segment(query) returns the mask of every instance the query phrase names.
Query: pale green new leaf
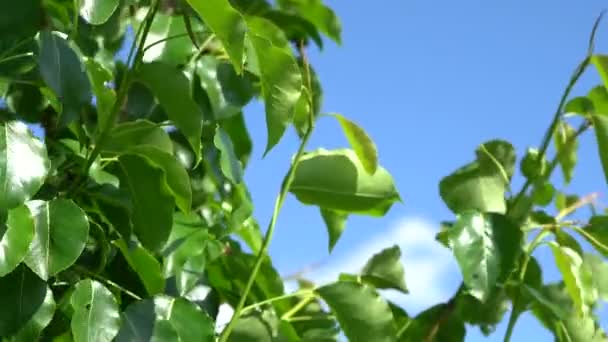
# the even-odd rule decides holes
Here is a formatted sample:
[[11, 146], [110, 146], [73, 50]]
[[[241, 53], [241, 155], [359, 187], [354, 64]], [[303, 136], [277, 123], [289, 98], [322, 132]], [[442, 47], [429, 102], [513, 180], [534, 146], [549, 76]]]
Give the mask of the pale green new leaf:
[[550, 242], [549, 245], [550, 246], [554, 256], [556, 264], [562, 275], [566, 289], [574, 304], [575, 308], [580, 315], [585, 315], [588, 313], [589, 309], [585, 302], [586, 290], [588, 290], [584, 287], [582, 271], [582, 260], [581, 256], [569, 247], [561, 246], [554, 242]]
[[378, 153], [375, 144], [366, 132], [359, 126], [352, 121], [339, 114], [332, 114], [339, 122], [345, 135], [351, 146], [357, 155], [365, 169], [369, 174], [373, 174], [376, 172], [378, 165]]
[[211, 29], [223, 44], [235, 69], [240, 73], [242, 69], [244, 45], [245, 35], [247, 31], [247, 26], [243, 17], [233, 8], [228, 0], [186, 0], [203, 20], [206, 25]]
[[295, 175], [290, 190], [302, 203], [317, 205], [325, 209], [377, 216], [382, 216], [389, 210], [393, 203], [400, 200], [391, 175], [382, 166], [372, 175], [367, 173], [356, 155], [352, 150], [344, 149], [331, 150], [319, 149], [313, 152], [306, 153], [299, 161], [296, 167]]
[[27, 204], [34, 218], [35, 232], [29, 251], [24, 260], [27, 265], [40, 277], [45, 280], [68, 268], [76, 261], [83, 251], [87, 242], [89, 231], [89, 223], [86, 215], [80, 207], [70, 200], [63, 198], [58, 198], [48, 202], [39, 200], [27, 202]]
[[74, 339], [74, 342], [99, 342], [112, 341], [119, 331], [120, 325], [120, 314], [118, 304], [113, 294], [99, 282], [89, 279], [85, 279], [76, 284], [70, 300], [72, 307], [74, 311], [71, 322], [71, 328]]
[[0, 123], [0, 183], [2, 187], [0, 190], [0, 212], [19, 206], [31, 198], [40, 188], [44, 182], [50, 167], [50, 162], [47, 156], [47, 151], [45, 146], [37, 139], [33, 137], [31, 132], [24, 123], [16, 121], [11, 121]]

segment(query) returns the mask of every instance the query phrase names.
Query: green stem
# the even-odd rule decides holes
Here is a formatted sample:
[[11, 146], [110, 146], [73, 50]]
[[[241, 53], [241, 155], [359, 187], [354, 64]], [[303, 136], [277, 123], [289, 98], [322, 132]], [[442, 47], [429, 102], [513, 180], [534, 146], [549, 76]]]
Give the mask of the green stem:
[[134, 51], [136, 51], [133, 64], [129, 70], [125, 71], [113, 106], [106, 124], [101, 128], [100, 133], [94, 148], [87, 160], [84, 170], [84, 175], [87, 175], [90, 168], [97, 157], [100, 153], [105, 141], [108, 139], [111, 129], [126, 98], [131, 81], [132, 74], [137, 68], [143, 56], [144, 51], [143, 46], [161, 1], [156, 0], [150, 8], [143, 23], [140, 27], [141, 33], [141, 38], [138, 33], [133, 41], [129, 54], [127, 65], [130, 64]]
[[275, 297], [264, 300], [245, 307], [241, 310], [241, 314], [243, 314], [247, 312], [260, 306], [278, 301], [287, 299], [303, 295], [309, 295], [313, 293], [313, 290], [309, 289], [304, 289], [306, 290], [301, 290]]
[[[261, 247], [259, 251], [253, 268], [244, 290], [236, 307], [233, 316], [219, 338], [219, 342], [226, 342], [239, 319], [247, 298], [266, 255], [275, 230], [277, 220], [282, 207], [294, 179], [297, 165], [300, 159], [303, 155], [307, 144], [313, 132], [314, 125], [310, 125], [303, 136], [296, 154], [284, 178], [278, 195], [275, 204], [271, 219]], [[309, 77], [310, 70], [308, 66], [308, 62], [303, 47], [300, 51], [305, 67], [306, 76]], [[313, 117], [312, 106], [309, 115]]]
[[[176, 39], [187, 37], [189, 36], [189, 33], [180, 33], [182, 34], [178, 34], [166, 37], [153, 42], [148, 45], [144, 48], [144, 53], [153, 47], [164, 42], [165, 42]], [[195, 32], [196, 33], [204, 33], [207, 31], [204, 30]]]
[[313, 321], [311, 320], [318, 321], [323, 321], [332, 320], [336, 318], [332, 315], [328, 315], [324, 317], [314, 316], [301, 316], [293, 317], [287, 320], [289, 322], [294, 322]]
[[574, 230], [587, 239], [595, 245], [601, 249], [602, 249], [604, 253], [608, 253], [608, 247], [598, 240], [593, 236], [583, 229], [579, 227], [575, 226], [568, 227]]
[[8, 62], [16, 59], [33, 56], [33, 52], [26, 52], [28, 53], [23, 53], [11, 56], [1, 59], [0, 60], [0, 64]]
[[304, 294], [308, 294], [308, 296], [304, 298], [288, 311], [284, 314], [281, 316], [281, 320], [287, 320], [293, 316], [313, 300], [316, 298], [314, 294], [314, 290], [310, 289], [308, 289], [307, 288], [308, 292], [304, 292]]
[[75, 267], [77, 271], [85, 274], [90, 277], [94, 278], [108, 286], [112, 287], [116, 289], [137, 300], [142, 300], [142, 297], [141, 297], [129, 290], [116, 283], [97, 274], [92, 272], [85, 268], [81, 266], [76, 265]]

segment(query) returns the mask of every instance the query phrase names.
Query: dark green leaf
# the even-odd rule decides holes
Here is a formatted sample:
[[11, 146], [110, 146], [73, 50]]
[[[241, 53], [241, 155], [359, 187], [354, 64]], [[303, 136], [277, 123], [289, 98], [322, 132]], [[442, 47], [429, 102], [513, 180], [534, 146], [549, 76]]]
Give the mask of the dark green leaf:
[[247, 31], [247, 26], [243, 18], [230, 4], [229, 0], [186, 0], [203, 20], [208, 27], [213, 31], [223, 44], [235, 69], [240, 73], [242, 69], [245, 34]]
[[456, 313], [461, 320], [469, 324], [478, 326], [484, 335], [487, 336], [494, 332], [497, 326], [502, 320], [509, 307], [509, 301], [504, 290], [500, 289], [491, 294], [486, 302], [481, 302], [476, 298], [461, 292], [457, 298], [455, 303], [456, 309]]
[[26, 326], [35, 314], [43, 305], [47, 291], [47, 284], [22, 263], [12, 272], [4, 277], [0, 277], [0, 302], [2, 309], [0, 312], [0, 336], [10, 336]]
[[0, 278], [11, 272], [12, 272], [25, 257], [27, 253], [34, 234], [34, 222], [29, 209], [24, 205], [12, 209], [8, 211], [8, 220], [0, 225]]
[[554, 187], [551, 183], [547, 182], [543, 182], [541, 183], [535, 184], [532, 194], [532, 199], [535, 204], [541, 206], [547, 206], [552, 202], [554, 195], [556, 191]]
[[16, 121], [11, 121], [0, 124], [0, 182], [3, 186], [0, 192], [0, 212], [4, 212], [8, 209], [16, 207], [28, 200], [39, 190], [44, 181], [50, 166], [45, 146], [37, 139], [32, 136], [31, 132], [24, 123]]
[[126, 153], [145, 157], [153, 166], [161, 169], [164, 174], [164, 179], [175, 200], [177, 206], [184, 212], [189, 212], [191, 208], [192, 198], [192, 191], [190, 182], [190, 178], [187, 172], [175, 157], [153, 146], [133, 146]]
[[382, 216], [389, 210], [393, 203], [400, 200], [391, 175], [380, 166], [374, 175], [368, 174], [354, 152], [346, 149], [330, 150], [320, 149], [304, 155], [299, 161], [296, 167], [295, 176], [290, 190], [302, 203], [317, 205], [326, 209], [378, 216]]
[[76, 53], [70, 46], [67, 41], [56, 34], [45, 30], [40, 33], [40, 46], [39, 65], [41, 76], [50, 89], [51, 89], [62, 104], [61, 123], [67, 124], [80, 118], [83, 107], [90, 103], [92, 97], [91, 88], [88, 77], [79, 57]]
[[377, 288], [384, 289], [392, 288], [400, 291], [404, 293], [408, 293], [405, 281], [405, 272], [400, 259], [401, 257], [401, 249], [396, 245], [389, 248], [387, 248], [374, 255], [369, 259], [361, 272], [362, 280], [369, 283]]
[[589, 309], [586, 305], [584, 300], [586, 295], [587, 290], [584, 286], [582, 277], [582, 260], [581, 256], [569, 247], [561, 246], [554, 242], [552, 242], [548, 245], [551, 247], [555, 260], [556, 264], [562, 275], [566, 289], [571, 298], [578, 313], [582, 315], [586, 315]]
[[249, 39], [255, 52], [256, 63], [259, 67], [262, 92], [265, 102], [268, 139], [264, 154], [269, 152], [279, 141], [283, 135], [288, 125], [292, 120], [296, 104], [300, 97], [302, 85], [302, 79], [296, 59], [286, 43], [286, 39], [278, 28], [268, 20], [259, 18], [255, 19], [251, 18], [247, 21], [250, 29]]
[[129, 243], [129, 245], [122, 240], [116, 240], [112, 242], [119, 248], [129, 265], [138, 275], [147, 290], [148, 294], [152, 296], [163, 292], [165, 283], [163, 276], [162, 276], [160, 263], [156, 259], [156, 258], [138, 244], [133, 242]]
[[52, 291], [47, 288], [44, 301], [32, 317], [15, 335], [11, 337], [8, 341], [13, 342], [30, 342], [39, 340], [41, 332], [51, 321], [55, 313], [56, 304], [54, 300]]
[[464, 341], [466, 332], [464, 322], [456, 315], [451, 315], [447, 316], [441, 326], [437, 326], [437, 323], [447, 311], [452, 310], [447, 304], [438, 304], [422, 312], [415, 317], [401, 336], [400, 342], [418, 342], [422, 341], [437, 342], [460, 342]]
[[158, 101], [169, 117], [169, 118], [187, 139], [199, 160], [201, 155], [201, 138], [203, 114], [196, 102], [190, 97], [190, 87], [188, 79], [183, 72], [170, 65], [159, 62], [153, 62], [151, 63], [145, 63], [139, 66], [137, 76], [137, 80], [146, 85], [154, 94]]
[[577, 154], [578, 142], [576, 138], [574, 137], [575, 131], [569, 124], [562, 122], [558, 127], [554, 138], [557, 154], [557, 158], [561, 167], [565, 182], [568, 183], [572, 180], [574, 170], [577, 160]]
[[63, 198], [58, 198], [49, 202], [41, 201], [32, 201], [27, 204], [34, 218], [35, 232], [29, 251], [24, 260], [27, 265], [41, 278], [45, 280], [70, 266], [76, 261], [83, 251], [88, 238], [89, 230], [89, 223], [86, 215], [83, 210], [70, 200]]
[[588, 225], [583, 229], [587, 234], [582, 235], [595, 247], [595, 249], [601, 253], [606, 257], [608, 257], [608, 237], [608, 216], [593, 216], [590, 220]]
[[112, 130], [107, 141], [109, 142], [104, 145], [104, 151], [114, 154], [119, 154], [124, 152], [135, 146], [150, 145], [155, 147], [167, 153], [172, 154], [173, 150], [173, 146], [170, 137], [164, 130], [154, 123], [144, 120], [135, 120], [137, 121], [126, 122], [115, 126]]
[[321, 0], [282, 0], [278, 2], [282, 7], [295, 12], [308, 20], [312, 23], [322, 32], [337, 43], [341, 44], [341, 25], [333, 10], [323, 4]]
[[365, 169], [369, 174], [373, 174], [376, 172], [378, 165], [378, 155], [376, 147], [374, 143], [364, 130], [358, 125], [339, 114], [334, 114], [341, 126], [343, 131], [349, 142]]
[[266, 10], [263, 14], [264, 17], [272, 22], [283, 30], [290, 41], [306, 41], [310, 37], [321, 50], [323, 47], [323, 41], [316, 27], [309, 21], [300, 16], [287, 13], [283, 11], [275, 10]]
[[242, 164], [245, 167], [249, 159], [252, 149], [252, 142], [244, 120], [243, 113], [240, 113], [225, 120], [222, 120], [220, 124], [223, 129], [227, 132], [230, 137], [233, 144], [235, 154]]
[[119, 157], [120, 164], [125, 175], [125, 180], [120, 184], [130, 192], [132, 204], [132, 214], [131, 219], [133, 226], [134, 232], [143, 246], [152, 251], [159, 250], [166, 242], [171, 230], [174, 202], [170, 190], [164, 180], [163, 170], [153, 166], [146, 158], [130, 154]]
[[95, 25], [100, 25], [106, 22], [112, 15], [117, 8], [119, 4], [119, 0], [80, 0], [80, 15], [89, 23]]
[[321, 214], [326, 226], [328, 232], [329, 240], [329, 252], [331, 252], [338, 241], [344, 230], [346, 221], [348, 216], [347, 214], [332, 210], [320, 208]]
[[76, 284], [74, 292], [72, 293], [70, 302], [74, 310], [71, 322], [71, 329], [75, 342], [97, 342], [112, 341], [119, 331], [120, 325], [120, 316], [118, 304], [113, 294], [100, 283], [89, 279], [85, 279]]
[[223, 174], [231, 181], [236, 184], [241, 183], [243, 176], [243, 171], [242, 166], [235, 154], [233, 145], [229, 135], [220, 127], [217, 127], [214, 139], [214, 144], [220, 152], [220, 166]]
[[329, 306], [336, 316], [344, 333], [349, 340], [354, 342], [361, 341], [373, 341], [377, 342], [386, 341], [394, 341], [396, 337], [396, 332], [393, 322], [393, 316], [390, 308], [386, 301], [384, 301], [372, 287], [352, 282], [337, 282], [318, 288], [316, 291]]
[[520, 254], [523, 235], [519, 228], [512, 223], [504, 216], [496, 214], [486, 214], [475, 212], [468, 212], [458, 215], [458, 220], [449, 230], [450, 245], [462, 272], [465, 284], [468, 288], [471, 295], [484, 303], [498, 282], [506, 279], [513, 268]]
[[93, 89], [93, 92], [96, 98], [96, 102], [98, 122], [98, 126], [100, 129], [106, 126], [110, 117], [112, 108], [116, 99], [116, 92], [107, 84], [113, 80], [113, 76], [110, 70], [106, 69], [102, 64], [92, 59], [86, 59], [85, 63], [87, 70], [88, 77]]
[[279, 333], [279, 321], [273, 313], [269, 311], [263, 311], [260, 313], [245, 314], [236, 324], [228, 340], [231, 342], [252, 341], [269, 342], [278, 340], [282, 340], [276, 338]]

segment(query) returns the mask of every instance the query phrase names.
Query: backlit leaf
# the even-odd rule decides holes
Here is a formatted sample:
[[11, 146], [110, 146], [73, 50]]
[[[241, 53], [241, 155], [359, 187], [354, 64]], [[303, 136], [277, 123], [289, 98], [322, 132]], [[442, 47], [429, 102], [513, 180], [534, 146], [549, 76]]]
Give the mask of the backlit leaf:
[[347, 214], [332, 210], [321, 208], [320, 210], [327, 229], [329, 240], [329, 252], [331, 252], [338, 241], [345, 227], [346, 220], [348, 216]]
[[334, 114], [341, 126], [343, 131], [349, 142], [365, 169], [370, 174], [374, 174], [378, 166], [378, 155], [376, 147], [374, 143], [365, 131], [359, 126], [343, 116], [339, 114]]
[[567, 291], [574, 303], [575, 308], [580, 315], [585, 315], [589, 310], [584, 301], [586, 288], [585, 290], [582, 277], [582, 259], [580, 255], [570, 248], [565, 246], [561, 246], [554, 242], [549, 243], [557, 265], [563, 277], [563, 280]]
[[587, 232], [582, 236], [586, 239], [594, 246], [597, 251], [601, 253], [606, 257], [608, 257], [608, 216], [599, 215], [591, 217], [588, 225], [584, 228], [584, 232]]
[[70, 302], [74, 310], [71, 322], [71, 328], [74, 339], [74, 342], [99, 342], [112, 341], [119, 331], [120, 325], [120, 316], [118, 304], [113, 294], [99, 282], [88, 279], [85, 279], [76, 284], [74, 292], [72, 293]]
[[577, 160], [577, 154], [578, 142], [576, 138], [574, 137], [575, 131], [569, 124], [562, 122], [555, 133], [554, 141], [557, 152], [557, 158], [561, 167], [565, 182], [568, 183], [572, 180], [574, 170]]

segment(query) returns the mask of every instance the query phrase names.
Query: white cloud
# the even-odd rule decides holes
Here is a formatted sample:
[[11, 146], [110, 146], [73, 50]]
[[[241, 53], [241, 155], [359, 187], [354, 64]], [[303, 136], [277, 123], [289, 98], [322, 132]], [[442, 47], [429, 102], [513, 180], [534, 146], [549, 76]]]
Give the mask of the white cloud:
[[353, 248], [348, 254], [330, 262], [305, 276], [319, 284], [329, 283], [337, 279], [340, 272], [357, 273], [370, 257], [381, 250], [396, 244], [400, 246], [402, 253], [402, 261], [404, 265], [406, 274], [406, 282], [410, 293], [406, 295], [393, 291], [385, 291], [385, 295], [390, 299], [402, 305], [412, 313], [448, 299], [459, 284], [458, 269], [450, 251], [435, 240], [438, 225], [423, 219], [407, 217], [400, 220], [387, 231], [380, 232], [365, 243]]

